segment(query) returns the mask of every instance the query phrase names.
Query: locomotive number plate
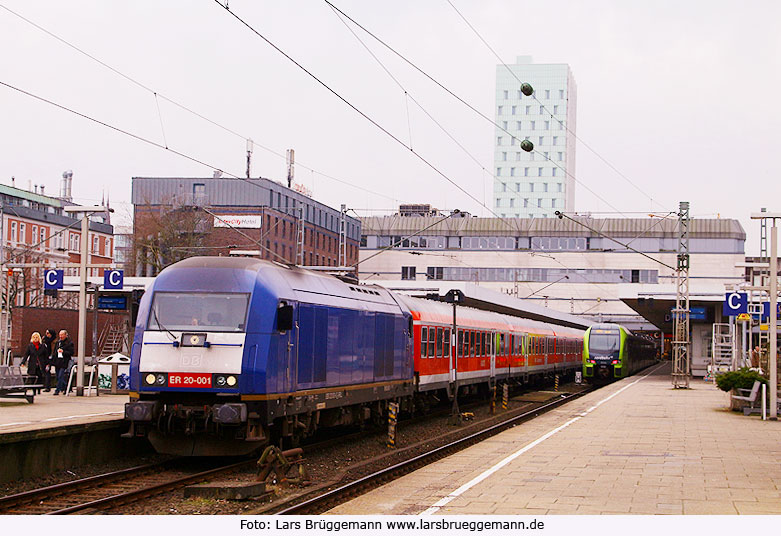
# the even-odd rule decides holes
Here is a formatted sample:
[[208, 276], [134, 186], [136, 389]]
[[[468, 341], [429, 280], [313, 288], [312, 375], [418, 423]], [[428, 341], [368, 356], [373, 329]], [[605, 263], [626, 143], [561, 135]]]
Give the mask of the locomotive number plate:
[[168, 378], [168, 387], [203, 388], [212, 388], [212, 375], [208, 373], [169, 373]]

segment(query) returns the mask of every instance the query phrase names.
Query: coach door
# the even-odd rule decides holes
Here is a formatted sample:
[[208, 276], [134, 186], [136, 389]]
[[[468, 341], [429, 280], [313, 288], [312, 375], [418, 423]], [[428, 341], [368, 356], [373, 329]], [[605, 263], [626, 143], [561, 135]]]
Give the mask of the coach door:
[[496, 333], [490, 331], [486, 338], [489, 346], [488, 350], [490, 358], [490, 384], [495, 385], [496, 367]]
[[279, 335], [279, 341], [277, 354], [280, 367], [279, 376], [282, 380], [281, 392], [286, 393], [292, 392], [296, 390], [297, 368], [297, 353], [299, 332], [298, 317], [298, 307], [295, 307], [293, 303], [281, 301], [278, 307], [277, 314], [277, 328]]

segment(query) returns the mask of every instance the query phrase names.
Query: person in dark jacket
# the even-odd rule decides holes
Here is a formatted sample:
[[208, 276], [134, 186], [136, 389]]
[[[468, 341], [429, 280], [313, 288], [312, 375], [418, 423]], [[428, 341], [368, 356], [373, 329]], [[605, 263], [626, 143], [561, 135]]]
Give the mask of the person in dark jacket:
[[61, 393], [66, 394], [67, 384], [67, 375], [69, 363], [75, 352], [73, 343], [69, 337], [67, 330], [61, 330], [58, 335], [58, 339], [56, 343], [53, 358], [53, 364], [56, 371], [57, 383], [54, 395], [57, 395]]
[[[38, 332], [34, 332], [32, 336], [21, 363], [23, 365], [27, 364], [27, 373], [31, 376], [35, 376], [34, 384], [41, 385], [43, 381], [43, 373], [48, 361], [48, 348], [44, 345]], [[36, 390], [40, 393], [40, 387]]]
[[43, 373], [43, 378], [44, 392], [49, 392], [51, 389], [51, 374], [52, 358], [54, 351], [55, 343], [57, 339], [57, 335], [53, 329], [47, 329], [42, 340], [47, 349], [47, 358]]

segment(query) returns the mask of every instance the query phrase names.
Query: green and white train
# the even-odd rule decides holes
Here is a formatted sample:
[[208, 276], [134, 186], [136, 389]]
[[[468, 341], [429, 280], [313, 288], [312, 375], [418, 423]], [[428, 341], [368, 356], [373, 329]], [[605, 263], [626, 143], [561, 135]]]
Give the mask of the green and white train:
[[626, 377], [640, 370], [653, 364], [656, 360], [657, 347], [652, 340], [634, 335], [627, 329], [617, 324], [597, 324], [588, 328], [585, 333], [583, 348], [583, 376], [588, 382], [595, 383], [605, 382]]

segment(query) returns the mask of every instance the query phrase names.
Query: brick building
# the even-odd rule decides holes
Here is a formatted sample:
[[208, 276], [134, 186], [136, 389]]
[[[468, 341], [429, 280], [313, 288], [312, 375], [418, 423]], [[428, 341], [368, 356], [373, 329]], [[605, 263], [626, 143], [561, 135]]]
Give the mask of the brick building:
[[[79, 263], [81, 256], [81, 227], [79, 218], [75, 218], [64, 212], [64, 207], [76, 205], [67, 197], [51, 197], [37, 191], [30, 191], [0, 183], [0, 234], [3, 238], [1, 257], [3, 265], [40, 263], [41, 267], [27, 267], [6, 276], [5, 289], [11, 288], [12, 306], [56, 305], [51, 299], [43, 295], [42, 284], [44, 266], [51, 267], [66, 263]], [[91, 217], [89, 229], [89, 253], [88, 264], [112, 264], [114, 252], [113, 228], [110, 224], [107, 215], [97, 214]], [[66, 275], [78, 275], [78, 268], [65, 268]], [[102, 269], [90, 269], [89, 275], [102, 276]]]
[[[241, 180], [229, 178], [159, 178], [133, 177], [132, 182], [132, 201], [134, 208], [133, 255], [136, 265], [126, 264], [129, 273], [141, 276], [154, 276], [165, 266], [184, 258], [196, 255], [228, 255], [231, 250], [258, 251], [260, 258], [286, 263], [313, 266], [353, 265], [357, 263], [360, 237], [360, 221], [277, 182], [261, 178]], [[340, 256], [340, 238], [343, 234], [344, 258]]]

